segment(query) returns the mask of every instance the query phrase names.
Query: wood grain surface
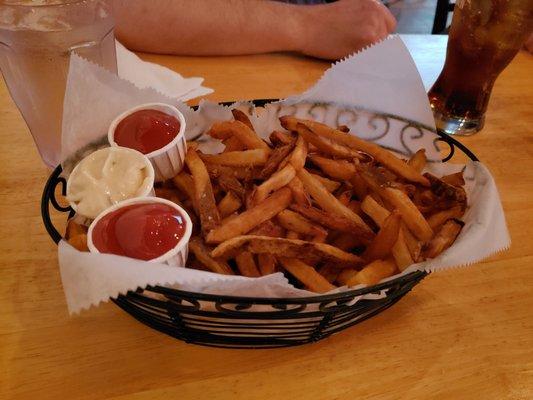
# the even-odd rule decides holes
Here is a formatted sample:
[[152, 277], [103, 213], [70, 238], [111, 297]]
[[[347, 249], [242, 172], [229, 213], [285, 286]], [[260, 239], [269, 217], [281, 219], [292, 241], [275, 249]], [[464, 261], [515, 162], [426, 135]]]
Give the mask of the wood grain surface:
[[[486, 128], [475, 136], [461, 139], [492, 171], [500, 191], [513, 241], [511, 249], [468, 268], [432, 274], [390, 310], [319, 343], [294, 348], [270, 350], [227, 350], [188, 345], [146, 327], [110, 303], [73, 317], [68, 316], [59, 276], [56, 247], [46, 233], [40, 219], [39, 200], [49, 171], [42, 165], [30, 135], [4, 84], [0, 82], [0, 398], [5, 399], [278, 399], [451, 399], [524, 400], [533, 398], [533, 108], [533, 56], [521, 51], [496, 83], [487, 116]], [[217, 90], [210, 99], [221, 100], [279, 97], [304, 91], [329, 67], [325, 62], [284, 54], [245, 57], [197, 58], [143, 55], [145, 59], [165, 65], [187, 76], [205, 76], [205, 85]], [[410, 37], [410, 45], [419, 66], [439, 72], [432, 49], [439, 48], [441, 53], [446, 42], [440, 37]]]

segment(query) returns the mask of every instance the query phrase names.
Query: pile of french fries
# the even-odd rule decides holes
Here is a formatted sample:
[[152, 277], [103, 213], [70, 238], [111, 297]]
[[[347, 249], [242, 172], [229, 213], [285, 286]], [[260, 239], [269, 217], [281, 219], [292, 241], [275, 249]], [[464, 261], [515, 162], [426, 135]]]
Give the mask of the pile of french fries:
[[[195, 143], [191, 143], [185, 160], [186, 168], [171, 180], [156, 188], [156, 195], [178, 203], [190, 214], [194, 226], [189, 248], [188, 267], [224, 274], [238, 274], [249, 277], [258, 277], [280, 271], [286, 272], [290, 280], [298, 286], [319, 293], [327, 292], [338, 286], [372, 285], [407, 268], [412, 264], [437, 256], [453, 244], [463, 225], [460, 219], [465, 212], [467, 201], [462, 174], [458, 173], [439, 178], [423, 172], [427, 160], [423, 150], [417, 152], [406, 162], [384, 148], [351, 135], [346, 127], [331, 127], [314, 121], [285, 116], [279, 119], [285, 131], [272, 131], [268, 144], [257, 135], [247, 116], [239, 110], [233, 110], [234, 120], [215, 123], [207, 133], [225, 145], [223, 153], [211, 155], [200, 152]], [[83, 244], [81, 239], [72, 239], [78, 245]]]

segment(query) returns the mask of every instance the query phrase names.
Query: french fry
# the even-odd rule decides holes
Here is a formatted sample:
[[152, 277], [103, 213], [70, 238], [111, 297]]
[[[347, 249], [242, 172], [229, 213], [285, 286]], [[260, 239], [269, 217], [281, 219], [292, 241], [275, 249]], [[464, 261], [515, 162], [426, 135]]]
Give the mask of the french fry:
[[290, 188], [282, 188], [270, 196], [261, 203], [245, 211], [232, 220], [225, 223], [209, 232], [206, 239], [208, 243], [219, 243], [237, 236], [245, 234], [263, 222], [270, 219], [286, 208], [290, 204], [292, 197]]
[[236, 255], [235, 260], [240, 273], [242, 275], [246, 277], [257, 277], [261, 276], [254, 260], [252, 253], [244, 251]]
[[75, 248], [80, 251], [84, 252], [88, 252], [89, 250], [87, 244], [87, 237], [86, 233], [77, 233], [77, 234], [70, 236], [67, 240], [68, 243]]
[[277, 260], [273, 255], [267, 253], [257, 254], [257, 262], [260, 274], [264, 276], [272, 274], [276, 272]]
[[266, 143], [260, 139], [252, 129], [245, 124], [237, 120], [233, 121], [229, 121], [215, 122], [207, 133], [211, 137], [219, 139], [226, 139], [232, 136], [238, 138], [239, 142], [243, 144], [248, 149], [262, 149], [267, 153], [271, 151]]
[[311, 266], [295, 258], [280, 258], [280, 263], [287, 271], [311, 290], [318, 293], [324, 293], [334, 289], [336, 287], [330, 283]]
[[419, 183], [425, 186], [429, 186], [429, 181], [413, 168], [397, 157], [388, 151], [376, 144], [362, 140], [352, 135], [342, 132], [323, 124], [314, 121], [298, 119], [290, 116], [284, 116], [280, 118], [281, 125], [288, 130], [295, 130], [298, 123], [302, 123], [315, 133], [349, 147], [369, 154], [382, 164], [389, 168], [398, 175], [410, 181]]
[[311, 236], [315, 238], [325, 238], [327, 235], [327, 231], [320, 227], [312, 223], [300, 214], [296, 212], [286, 209], [279, 213], [276, 218], [280, 225], [286, 229], [292, 231], [305, 235]]
[[425, 251], [425, 257], [430, 258], [434, 258], [436, 257], [452, 245], [459, 234], [464, 224], [463, 222], [455, 219], [450, 219], [445, 223], [435, 236], [428, 244], [427, 248]]
[[342, 285], [348, 285], [348, 282], [354, 278], [357, 274], [359, 272], [357, 269], [351, 268], [345, 268], [340, 271], [336, 279], [337, 282]]
[[303, 184], [296, 176], [295, 178], [289, 182], [288, 186], [291, 190], [295, 203], [304, 206], [310, 205], [311, 203], [309, 197], [305, 191]]
[[275, 173], [267, 180], [257, 187], [252, 195], [252, 203], [257, 204], [261, 202], [269, 195], [273, 192], [289, 184], [295, 176], [296, 172], [294, 168], [291, 164], [287, 164], [285, 167]]
[[73, 220], [75, 219], [69, 219], [67, 223], [65, 238], [68, 239], [79, 235], [83, 235], [87, 233], [88, 229], [87, 227], [78, 223]]
[[269, 138], [270, 142], [275, 146], [280, 146], [292, 144], [294, 143], [294, 138], [288, 134], [278, 131], [274, 131], [270, 134]]
[[349, 233], [358, 239], [358, 243], [363, 243], [368, 244], [375, 234], [369, 229], [364, 228], [359, 224], [343, 216], [335, 215], [311, 206], [304, 206], [297, 204], [292, 204], [290, 208], [305, 217], [320, 224], [324, 227], [343, 232]]
[[329, 192], [333, 192], [339, 188], [341, 184], [342, 183], [327, 178], [317, 174], [311, 173], [312, 176], [322, 183], [322, 184]]
[[348, 190], [345, 190], [337, 196], [338, 201], [345, 206], [348, 206], [353, 193], [352, 192], [349, 188]]
[[156, 196], [162, 198], [166, 199], [173, 202], [177, 204], [180, 204], [180, 199], [178, 195], [175, 190], [169, 188], [163, 187], [155, 187], [154, 190]]
[[294, 168], [297, 171], [301, 170], [304, 167], [307, 156], [308, 150], [307, 143], [302, 136], [298, 136], [296, 143], [289, 160], [290, 163]]
[[358, 236], [351, 233], [342, 232], [333, 239], [331, 243], [334, 246], [344, 251], [350, 252], [354, 249], [359, 247], [368, 245], [369, 240], [363, 240]]
[[341, 131], [345, 133], [349, 133], [350, 131], [349, 127], [345, 125], [339, 125], [338, 127], [337, 125], [337, 130]]
[[306, 190], [320, 206], [323, 210], [339, 216], [347, 218], [359, 226], [361, 230], [371, 232], [370, 229], [360, 217], [348, 208], [340, 203], [320, 182], [304, 169], [301, 169], [297, 174], [298, 178], [302, 181]]
[[276, 237], [285, 237], [285, 229], [279, 225], [272, 222], [272, 220], [267, 220], [256, 227], [249, 232], [249, 235], [263, 236]]
[[348, 204], [347, 207], [355, 213], [359, 215], [360, 215], [362, 211], [361, 208], [361, 204], [359, 201], [355, 200], [351, 200]]
[[334, 179], [345, 181], [349, 181], [353, 176], [356, 172], [355, 165], [345, 160], [334, 160], [313, 154], [309, 154], [309, 159], [322, 170], [325, 174]]
[[210, 251], [199, 237], [192, 237], [189, 242], [189, 250], [193, 253], [197, 260], [207, 267], [211, 271], [217, 273], [228, 275], [234, 275], [233, 271], [228, 264], [224, 261], [215, 259], [210, 255]]
[[188, 196], [192, 200], [194, 205], [195, 199], [195, 192], [193, 180], [190, 174], [182, 171], [171, 179], [175, 187]]
[[459, 186], [461, 187], [465, 185], [465, 181], [462, 172], [452, 174], [441, 177], [441, 180], [446, 183], [453, 186]]
[[418, 172], [421, 173], [425, 167], [427, 162], [427, 158], [425, 153], [425, 149], [419, 149], [408, 161], [408, 165]]
[[386, 218], [374, 239], [367, 247], [365, 251], [362, 255], [363, 258], [368, 261], [372, 261], [378, 259], [384, 259], [390, 254], [396, 242], [397, 242], [400, 229], [401, 219], [399, 212], [394, 211]]
[[214, 155], [210, 154], [202, 154], [201, 157], [206, 163], [217, 164], [225, 166], [248, 166], [246, 167], [260, 166], [265, 164], [268, 158], [268, 152], [263, 149], [252, 149], [254, 150], [237, 151], [222, 153]]
[[314, 146], [319, 151], [334, 157], [350, 159], [359, 158], [361, 157], [358, 152], [351, 149], [350, 148], [337, 143], [329, 139], [323, 137], [316, 134], [304, 125], [299, 122], [296, 126], [296, 130], [306, 141]]
[[305, 241], [301, 240], [261, 236], [243, 235], [227, 240], [216, 247], [211, 253], [212, 257], [226, 259], [233, 257], [241, 251], [249, 251], [255, 254], [268, 253], [278, 257], [286, 257], [302, 259], [312, 263], [320, 261], [329, 261], [341, 268], [359, 265], [364, 261], [359, 257], [350, 253], [348, 253], [328, 244]]
[[428, 173], [423, 174], [430, 181], [430, 185], [431, 190], [434, 194], [451, 202], [454, 202], [462, 204], [466, 204], [466, 192], [462, 186], [454, 186], [445, 182], [442, 180]]
[[383, 188], [380, 193], [389, 203], [399, 211], [402, 216], [403, 221], [415, 236], [422, 241], [425, 242], [429, 241], [433, 236], [433, 231], [426, 220], [417, 208], [405, 193], [398, 189], [389, 187]]
[[267, 179], [276, 171], [277, 171], [280, 164], [290, 153], [294, 147], [293, 142], [292, 144], [280, 146], [275, 148], [270, 154], [267, 161], [264, 166], [259, 177], [261, 179]]
[[245, 147], [239, 140], [236, 136], [231, 136], [223, 140], [223, 143], [225, 147], [223, 151], [224, 152], [241, 151], [245, 150]]
[[367, 196], [368, 192], [368, 187], [366, 183], [362, 178], [358, 171], [351, 177], [350, 182], [352, 185], [354, 191], [358, 199], [361, 201]]
[[243, 199], [245, 195], [245, 189], [238, 179], [235, 176], [227, 174], [220, 174], [216, 180], [218, 184], [223, 190], [227, 192], [231, 192], [236, 195], [239, 199]]
[[228, 192], [218, 205], [218, 209], [220, 214], [223, 219], [238, 210], [242, 205], [241, 201], [233, 192]]
[[332, 284], [334, 283], [337, 278], [340, 272], [338, 268], [337, 269], [334, 265], [328, 264], [324, 265], [318, 269], [318, 273], [323, 276], [326, 280]]
[[185, 157], [185, 162], [191, 172], [194, 185], [194, 204], [196, 205], [200, 219], [202, 229], [205, 233], [216, 227], [220, 222], [220, 216], [217, 209], [211, 183], [208, 172], [202, 160], [198, 155], [194, 148], [190, 148]]
[[462, 217], [464, 213], [461, 206], [455, 206], [455, 207], [445, 210], [440, 211], [428, 217], [427, 221], [430, 226], [435, 232], [439, 230], [442, 225], [449, 219], [458, 219]]
[[205, 165], [208, 171], [211, 178], [217, 178], [221, 176], [230, 176], [240, 180], [249, 181], [253, 179], [259, 175], [258, 167], [256, 168], [249, 166], [224, 166], [210, 163], [206, 162]]
[[349, 286], [355, 286], [359, 284], [369, 285], [373, 285], [379, 283], [383, 279], [388, 277], [394, 274], [396, 270], [396, 265], [392, 260], [389, 259], [385, 260], [376, 260], [367, 265], [353, 276], [347, 280], [346, 285]]
[[240, 122], [244, 124], [251, 130], [255, 132], [254, 128], [248, 116], [242, 111], [238, 109], [232, 109], [231, 111], [233, 116], [235, 120]]
[[294, 231], [287, 231], [286, 238], [289, 239], [293, 239], [295, 240], [300, 239], [300, 234]]
[[[406, 235], [405, 233], [406, 229], [400, 223], [400, 227], [397, 240], [392, 249], [392, 254], [399, 269], [402, 271], [406, 268], [414, 263], [413, 257], [406, 243]], [[380, 227], [384, 225], [385, 221], [389, 216], [390, 212], [375, 201], [371, 196], [367, 196], [361, 204], [362, 211], [372, 218], [376, 224]], [[413, 252], [418, 257], [421, 247], [419, 242], [414, 239], [411, 234], [410, 238], [415, 241]]]

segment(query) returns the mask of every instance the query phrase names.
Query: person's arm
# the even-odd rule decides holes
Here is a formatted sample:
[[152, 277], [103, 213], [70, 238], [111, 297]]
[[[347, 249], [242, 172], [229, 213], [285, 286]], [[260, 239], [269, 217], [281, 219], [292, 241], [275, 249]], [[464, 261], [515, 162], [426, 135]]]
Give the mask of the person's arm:
[[114, 0], [117, 38], [131, 49], [148, 52], [190, 55], [232, 55], [261, 53], [279, 51], [294, 51], [317, 57], [333, 59], [342, 57], [386, 36], [395, 29], [395, 20], [385, 7], [374, 0], [343, 0], [328, 5], [302, 6], [263, 0]]

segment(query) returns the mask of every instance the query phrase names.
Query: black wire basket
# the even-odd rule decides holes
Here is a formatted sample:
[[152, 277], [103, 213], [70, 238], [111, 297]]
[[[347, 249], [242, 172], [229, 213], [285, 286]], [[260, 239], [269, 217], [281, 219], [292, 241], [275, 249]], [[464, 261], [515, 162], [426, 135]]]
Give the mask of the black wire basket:
[[[232, 348], [270, 348], [299, 345], [317, 341], [363, 321], [390, 307], [398, 301], [428, 274], [423, 271], [416, 271], [380, 284], [335, 294], [300, 298], [262, 298], [227, 296], [192, 292], [160, 286], [150, 286], [118, 296], [113, 302], [139, 321], [159, 331], [186, 342], [210, 346]], [[62, 237], [51, 221], [50, 205], [58, 211], [73, 216], [73, 210], [69, 207], [62, 207], [56, 196], [56, 190], [59, 186], [63, 197], [66, 192], [66, 181], [61, 175], [62, 170], [59, 165], [49, 177], [42, 196], [41, 211], [45, 228], [55, 243], [59, 243]], [[454, 157], [457, 149], [473, 161], [477, 161], [475, 155], [459, 142], [445, 134], [422, 127], [438, 134], [437, 141], [444, 142], [450, 147], [443, 161], [447, 161]], [[402, 133], [408, 128], [416, 127], [421, 133], [419, 124], [396, 116], [380, 114], [379, 118], [393, 119], [405, 124]], [[262, 105], [272, 100], [255, 100], [255, 105]]]

